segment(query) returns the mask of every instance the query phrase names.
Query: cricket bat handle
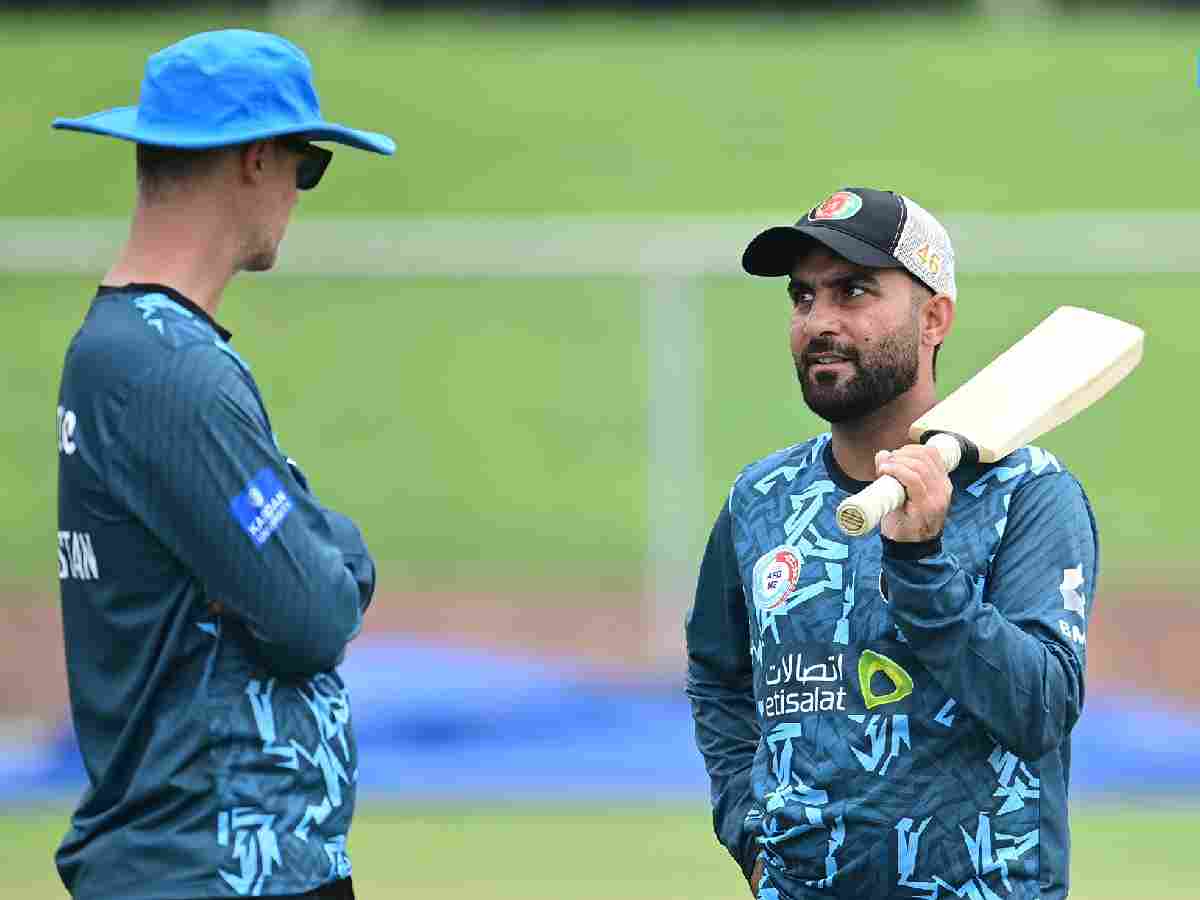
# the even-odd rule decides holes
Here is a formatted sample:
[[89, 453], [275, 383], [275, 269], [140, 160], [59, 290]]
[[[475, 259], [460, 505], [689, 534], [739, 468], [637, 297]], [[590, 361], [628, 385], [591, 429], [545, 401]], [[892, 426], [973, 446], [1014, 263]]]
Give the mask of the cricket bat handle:
[[[839, 527], [846, 535], [853, 537], [861, 536], [872, 531], [887, 514], [901, 507], [906, 499], [906, 493], [900, 482], [891, 476], [884, 475], [877, 479], [868, 487], [842, 501], [836, 511], [836, 520]], [[936, 450], [948, 473], [954, 470], [962, 461], [978, 461], [978, 449], [968, 439], [946, 432], [927, 432], [920, 440]]]

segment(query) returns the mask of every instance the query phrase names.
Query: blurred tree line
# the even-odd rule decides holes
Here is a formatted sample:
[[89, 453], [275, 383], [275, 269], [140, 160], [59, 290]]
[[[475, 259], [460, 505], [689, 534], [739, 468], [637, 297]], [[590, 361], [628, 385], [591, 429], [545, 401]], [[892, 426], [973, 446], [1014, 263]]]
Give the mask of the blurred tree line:
[[[1200, 0], [351, 0], [343, 4], [335, 0], [239, 0], [235, 2], [176, 0], [170, 5], [173, 10], [198, 9], [219, 9], [284, 12], [293, 6], [299, 9], [318, 6], [325, 12], [335, 12], [342, 5], [361, 11], [464, 9], [502, 12], [592, 10], [603, 11], [707, 9], [711, 10], [771, 12], [775, 14], [791, 12], [887, 11], [910, 13], [915, 11], [1032, 13], [1036, 12], [1143, 11], [1148, 8], [1167, 9], [1200, 8]], [[33, 12], [41, 10], [63, 10], [110, 11], [147, 9], [164, 10], [161, 0], [0, 0], [0, 8]]]

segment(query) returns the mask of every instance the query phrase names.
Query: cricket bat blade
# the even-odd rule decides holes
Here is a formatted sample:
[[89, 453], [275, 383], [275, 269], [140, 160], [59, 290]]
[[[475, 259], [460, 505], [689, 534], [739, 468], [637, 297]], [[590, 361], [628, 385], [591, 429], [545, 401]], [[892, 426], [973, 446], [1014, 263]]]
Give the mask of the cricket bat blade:
[[[994, 463], [1066, 421], [1108, 393], [1138, 365], [1143, 357], [1144, 330], [1134, 325], [1084, 308], [1062, 306], [1006, 351], [917, 420], [910, 428], [909, 437], [936, 447], [948, 473], [964, 461]], [[902, 506], [906, 498], [900, 483], [886, 475], [840, 504], [835, 515], [839, 528], [850, 537], [871, 532], [885, 515]]]

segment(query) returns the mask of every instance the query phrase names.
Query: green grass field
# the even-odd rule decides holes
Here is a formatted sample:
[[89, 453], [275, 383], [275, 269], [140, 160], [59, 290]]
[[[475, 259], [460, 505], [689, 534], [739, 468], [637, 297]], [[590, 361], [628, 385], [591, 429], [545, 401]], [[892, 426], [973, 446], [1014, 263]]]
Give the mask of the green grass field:
[[1185, 209], [1200, 206], [1200, 183], [1193, 177], [1200, 104], [1195, 82], [1196, 17], [1143, 11], [1138, 18], [1100, 15], [996, 22], [900, 12], [849, 17], [736, 15], [538, 17], [496, 14], [317, 20], [259, 20], [226, 12], [185, 16], [147, 11], [132, 17], [0, 17], [0, 75], [22, 88], [0, 96], [0, 195], [6, 215], [123, 214], [130, 198], [131, 152], [106, 139], [49, 131], [50, 119], [135, 102], [145, 56], [197, 29], [268, 25], [302, 44], [314, 59], [323, 106], [335, 119], [395, 134], [401, 149], [393, 161], [341, 150], [328, 186], [311, 197], [310, 209], [326, 213], [497, 213], [710, 212], [809, 207], [834, 186], [859, 183], [903, 189], [932, 210]]
[[[389, 562], [390, 584], [447, 577], [456, 560], [478, 560], [497, 578], [542, 565], [636, 573], [646, 544], [646, 364], [640, 312], [641, 286], [635, 279], [579, 280], [304, 280], [272, 275], [235, 281], [221, 314], [257, 375], [283, 446], [306, 467], [320, 497], [360, 518], [378, 557]], [[1060, 303], [1083, 304], [1135, 320], [1149, 329], [1146, 363], [1103, 404], [1042, 441], [1073, 468], [1089, 490], [1102, 525], [1107, 573], [1184, 569], [1189, 536], [1152, 527], [1168, 502], [1200, 504], [1200, 488], [1186, 481], [1132, 478], [1129, 467], [1149, 433], [1170, 421], [1172, 445], [1189, 446], [1200, 438], [1195, 418], [1175, 414], [1200, 320], [1189, 275], [1088, 278], [964, 277], [959, 324], [940, 356], [941, 380], [949, 390]], [[741, 465], [824, 428], [803, 406], [787, 349], [788, 303], [780, 285], [751, 279], [713, 278], [703, 283], [707, 340], [699, 379], [705, 404], [706, 517], [694, 524], [697, 547]], [[0, 506], [0, 560], [11, 585], [38, 585], [48, 576], [56, 488], [52, 428], [61, 354], [86, 305], [91, 285], [80, 278], [0, 277], [0, 292], [15, 301], [2, 312], [8, 334], [20, 335], [0, 363], [9, 386], [0, 433], [0, 463], [10, 475], [6, 503]]]
[[[365, 899], [396, 897], [469, 897], [491, 900], [565, 897], [636, 900], [726, 900], [750, 896], [736, 868], [711, 836], [706, 808], [681, 805], [602, 807], [568, 811], [551, 807], [491, 808], [463, 806], [416, 807], [376, 803], [365, 806], [349, 839], [357, 891]], [[1073, 814], [1072, 900], [1191, 900], [1200, 876], [1200, 860], [1189, 852], [1200, 809], [1121, 806], [1083, 806]], [[32, 900], [59, 900], [65, 896], [52, 865], [52, 852], [66, 826], [66, 810], [40, 810], [0, 816], [0, 846], [5, 847], [6, 865], [0, 869], [0, 895]]]
[[[939, 212], [1200, 208], [1193, 149], [1200, 118], [1193, 68], [1196, 15], [1157, 13], [1016, 21], [924, 15], [800, 16], [417, 16], [269, 20], [219, 13], [97, 17], [0, 13], [0, 77], [23, 88], [0, 97], [0, 215], [125, 216], [132, 194], [132, 151], [118, 142], [49, 130], [50, 119], [135, 100], [145, 54], [198, 29], [231, 26], [271, 27], [299, 41], [315, 59], [325, 108], [334, 118], [394, 133], [401, 147], [394, 161], [341, 149], [325, 187], [306, 197], [298, 215], [729, 215], [757, 209], [802, 209], [843, 183], [896, 186]], [[449, 563], [478, 559], [493, 580], [577, 566], [634, 578], [646, 545], [646, 357], [637, 280], [290, 280], [283, 274], [235, 281], [221, 313], [258, 375], [285, 447], [309, 468], [320, 495], [361, 519], [391, 582], [445, 580]], [[1195, 502], [1198, 489], [1124, 474], [1148, 433], [1173, 447], [1195, 442], [1195, 417], [1175, 413], [1198, 317], [1187, 275], [1095, 278], [963, 277], [960, 329], [942, 355], [943, 383], [950, 388], [1057, 303], [1079, 303], [1127, 315], [1151, 329], [1146, 365], [1101, 408], [1044, 441], [1082, 476], [1101, 514], [1107, 571], [1172, 581], [1186, 539], [1150, 527], [1169, 497]], [[7, 501], [0, 506], [0, 589], [49, 594], [55, 486], [50, 424], [62, 351], [95, 279], [0, 276], [0, 333], [8, 335], [0, 371], [8, 388], [0, 438]], [[706, 283], [705, 401], [706, 509], [715, 511], [732, 477], [746, 462], [821, 429], [803, 407], [788, 367], [783, 297], [762, 282], [713, 278]], [[707, 514], [691, 538], [694, 551], [708, 530]]]

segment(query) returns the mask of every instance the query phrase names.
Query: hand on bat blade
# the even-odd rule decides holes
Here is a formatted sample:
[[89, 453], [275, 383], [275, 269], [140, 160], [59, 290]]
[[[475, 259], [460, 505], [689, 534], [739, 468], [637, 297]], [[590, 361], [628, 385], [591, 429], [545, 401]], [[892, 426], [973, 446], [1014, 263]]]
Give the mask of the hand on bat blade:
[[942, 531], [952, 495], [952, 485], [937, 451], [926, 445], [911, 444], [894, 451], [878, 451], [875, 460], [878, 475], [890, 475], [903, 485], [908, 497], [901, 508], [885, 516], [880, 525], [882, 534], [893, 541], [908, 542], [921, 542], [935, 539]]

